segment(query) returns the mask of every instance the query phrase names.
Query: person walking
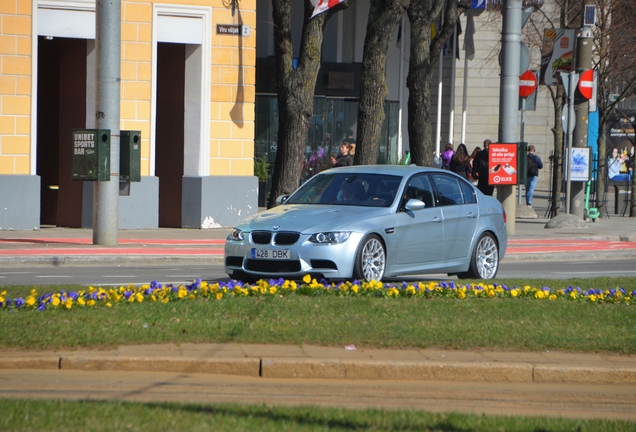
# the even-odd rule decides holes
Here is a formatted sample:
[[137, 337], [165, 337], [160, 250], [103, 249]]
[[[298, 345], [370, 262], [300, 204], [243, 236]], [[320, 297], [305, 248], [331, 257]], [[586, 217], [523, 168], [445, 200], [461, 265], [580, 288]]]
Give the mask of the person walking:
[[494, 185], [488, 185], [489, 169], [489, 145], [491, 144], [491, 140], [487, 139], [484, 142], [484, 148], [476, 154], [473, 163], [478, 180], [477, 188], [486, 195], [492, 196], [494, 191]]
[[526, 203], [528, 207], [532, 207], [532, 201], [534, 193], [535, 188], [538, 181], [539, 170], [543, 168], [542, 162], [539, 156], [535, 154], [535, 145], [528, 145], [527, 166], [527, 174], [525, 186], [526, 190]]

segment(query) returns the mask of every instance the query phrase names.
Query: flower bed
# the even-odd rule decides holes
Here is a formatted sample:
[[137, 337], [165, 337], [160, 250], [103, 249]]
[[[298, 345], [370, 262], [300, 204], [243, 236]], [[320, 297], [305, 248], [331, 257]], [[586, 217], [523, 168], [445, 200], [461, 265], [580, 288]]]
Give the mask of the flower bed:
[[552, 301], [581, 301], [597, 303], [618, 303], [632, 305], [636, 296], [636, 291], [629, 292], [622, 288], [610, 289], [595, 289], [583, 290], [577, 287], [553, 290], [548, 287], [515, 286], [511, 287], [501, 284], [487, 284], [483, 283], [465, 284], [450, 282], [409, 282], [393, 283], [348, 281], [336, 283], [316, 280], [307, 275], [301, 283], [282, 279], [261, 280], [254, 284], [233, 281], [210, 284], [199, 279], [190, 284], [183, 285], [161, 284], [154, 281], [149, 284], [106, 289], [89, 287], [85, 290], [69, 292], [64, 291], [39, 295], [35, 288], [27, 298], [6, 299], [6, 291], [0, 293], [0, 309], [13, 311], [20, 310], [30, 310], [43, 311], [50, 309], [70, 309], [74, 307], [109, 307], [121, 303], [141, 303], [145, 301], [166, 303], [178, 301], [202, 299], [220, 300], [239, 297], [300, 295], [311, 296], [333, 295], [338, 296], [369, 296], [390, 298], [407, 297], [468, 299], [466, 298], [527, 298]]

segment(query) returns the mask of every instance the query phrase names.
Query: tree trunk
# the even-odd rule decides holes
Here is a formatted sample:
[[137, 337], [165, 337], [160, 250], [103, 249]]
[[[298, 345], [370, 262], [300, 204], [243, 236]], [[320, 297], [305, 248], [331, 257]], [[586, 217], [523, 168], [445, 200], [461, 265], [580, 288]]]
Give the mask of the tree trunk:
[[431, 22], [438, 17], [445, 0], [435, 0], [430, 9], [421, 1], [412, 1], [407, 9], [411, 31], [409, 70], [407, 81], [407, 86], [409, 90], [408, 115], [409, 146], [412, 162], [417, 165], [424, 166], [432, 166], [435, 147], [432, 137], [431, 116], [431, 84], [435, 65], [443, 46], [451, 37], [459, 15], [470, 5], [453, 2], [447, 2], [443, 24], [435, 38], [431, 41]]
[[408, 6], [409, 0], [371, 0], [363, 52], [362, 78], [358, 116], [357, 145], [354, 163], [359, 164], [372, 165], [377, 163], [381, 130], [385, 116], [384, 109], [384, 103], [388, 92], [385, 75], [387, 51], [393, 32]]
[[331, 13], [327, 12], [310, 19], [313, 8], [309, 0], [305, 0], [304, 24], [297, 70], [293, 68], [293, 52], [291, 32], [291, 0], [272, 0], [276, 56], [276, 68], [278, 87], [278, 102], [279, 116], [278, 145], [272, 180], [272, 187], [268, 204], [268, 208], [275, 206], [277, 197], [290, 194], [299, 186], [301, 176], [305, 145], [313, 113], [313, 103], [315, 86], [320, 64], [324, 24]]

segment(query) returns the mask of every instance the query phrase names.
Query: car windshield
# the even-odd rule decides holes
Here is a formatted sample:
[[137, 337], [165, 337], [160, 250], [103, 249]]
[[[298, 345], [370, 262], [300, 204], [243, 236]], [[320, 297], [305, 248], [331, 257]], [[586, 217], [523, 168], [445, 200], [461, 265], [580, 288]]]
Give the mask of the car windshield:
[[285, 204], [309, 204], [332, 205], [349, 205], [373, 207], [389, 207], [394, 201], [402, 178], [398, 176], [366, 173], [352, 173], [322, 173], [315, 176], [291, 195]]

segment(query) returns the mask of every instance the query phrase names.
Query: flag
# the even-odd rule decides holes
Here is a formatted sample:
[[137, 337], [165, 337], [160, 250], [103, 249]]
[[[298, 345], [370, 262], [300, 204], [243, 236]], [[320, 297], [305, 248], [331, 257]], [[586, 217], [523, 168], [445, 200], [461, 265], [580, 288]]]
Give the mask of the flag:
[[[460, 59], [460, 51], [458, 42], [459, 38], [459, 35], [463, 34], [462, 33], [462, 29], [460, 20], [458, 19], [455, 26], [454, 35], [454, 39], [452, 43], [452, 46], [454, 48], [457, 60], [458, 59]], [[446, 56], [447, 52], [447, 47], [451, 44], [450, 40], [444, 44], [443, 51], [443, 56]]]
[[457, 20], [455, 32], [455, 38], [453, 44], [455, 51], [456, 55], [456, 59], [460, 59], [459, 37], [462, 33], [462, 28], [460, 19], [458, 18]]
[[344, 2], [344, 0], [318, 0], [317, 3], [311, 2], [315, 5], [314, 11], [310, 19]]
[[475, 55], [475, 51], [474, 38], [475, 30], [474, 19], [472, 13], [468, 10], [467, 16], [466, 31], [466, 35], [464, 39], [463, 49], [464, 49], [467, 60], [473, 60]]

